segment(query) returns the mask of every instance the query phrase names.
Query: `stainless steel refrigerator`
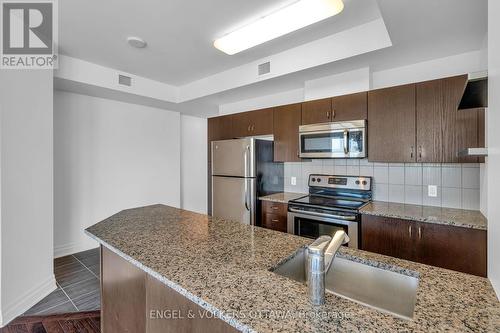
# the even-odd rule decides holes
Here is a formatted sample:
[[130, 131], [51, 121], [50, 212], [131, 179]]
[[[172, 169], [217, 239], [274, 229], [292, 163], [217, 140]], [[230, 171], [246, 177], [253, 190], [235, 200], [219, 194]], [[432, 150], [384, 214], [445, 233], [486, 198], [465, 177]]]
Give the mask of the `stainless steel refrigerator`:
[[283, 171], [283, 163], [273, 163], [273, 142], [251, 138], [215, 141], [211, 143], [211, 171], [212, 190], [211, 194], [212, 216], [253, 225], [260, 225], [259, 210], [260, 212], [260, 202], [256, 199], [260, 196], [283, 191], [284, 178]]

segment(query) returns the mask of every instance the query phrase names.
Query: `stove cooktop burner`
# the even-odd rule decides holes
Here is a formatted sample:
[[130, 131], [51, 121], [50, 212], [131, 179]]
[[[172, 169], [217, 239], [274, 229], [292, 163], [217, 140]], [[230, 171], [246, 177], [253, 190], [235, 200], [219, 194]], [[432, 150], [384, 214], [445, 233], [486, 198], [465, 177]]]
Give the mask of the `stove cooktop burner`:
[[304, 204], [310, 206], [315, 206], [319, 208], [323, 208], [321, 207], [332, 209], [339, 208], [344, 209], [357, 210], [367, 203], [367, 201], [359, 200], [355, 200], [351, 198], [334, 197], [330, 197], [317, 195], [310, 195], [294, 200], [292, 200], [291, 203]]

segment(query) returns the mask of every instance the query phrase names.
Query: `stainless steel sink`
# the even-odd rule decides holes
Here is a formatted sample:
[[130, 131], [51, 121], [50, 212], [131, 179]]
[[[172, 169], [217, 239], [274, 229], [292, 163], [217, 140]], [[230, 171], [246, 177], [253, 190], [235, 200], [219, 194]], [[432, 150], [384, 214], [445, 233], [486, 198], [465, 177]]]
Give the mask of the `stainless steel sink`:
[[[325, 283], [326, 291], [350, 300], [405, 319], [412, 319], [413, 315], [419, 278], [375, 267], [350, 260], [337, 256], [334, 260], [331, 268], [325, 279]], [[281, 275], [305, 284], [306, 282], [306, 249], [300, 249], [293, 258], [281, 264], [273, 270], [277, 274]]]

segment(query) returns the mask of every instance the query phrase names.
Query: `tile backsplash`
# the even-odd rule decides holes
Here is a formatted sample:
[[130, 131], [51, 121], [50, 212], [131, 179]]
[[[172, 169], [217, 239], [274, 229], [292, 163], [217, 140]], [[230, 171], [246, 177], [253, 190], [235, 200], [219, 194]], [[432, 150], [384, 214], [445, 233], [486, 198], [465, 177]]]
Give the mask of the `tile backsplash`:
[[[300, 192], [307, 193], [308, 189], [307, 183], [309, 174], [316, 173], [320, 174], [373, 176], [373, 200], [395, 202], [411, 204], [435, 206], [476, 210], [480, 210], [480, 164], [426, 164], [412, 163], [408, 164], [396, 163], [372, 163], [365, 159], [361, 160], [353, 159], [320, 159], [307, 162], [285, 163], [284, 167], [285, 177], [285, 192]], [[428, 185], [437, 186], [437, 197], [428, 196]], [[292, 185], [292, 177], [296, 178], [296, 185]]]

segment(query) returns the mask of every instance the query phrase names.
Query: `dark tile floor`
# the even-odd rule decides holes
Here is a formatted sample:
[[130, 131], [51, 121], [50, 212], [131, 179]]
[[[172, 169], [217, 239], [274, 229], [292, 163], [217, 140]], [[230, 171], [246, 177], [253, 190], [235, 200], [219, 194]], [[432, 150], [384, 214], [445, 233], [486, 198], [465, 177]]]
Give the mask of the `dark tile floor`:
[[24, 315], [44, 315], [96, 310], [100, 309], [100, 259], [99, 248], [94, 249], [54, 259], [54, 271], [57, 284], [57, 289], [27, 311]]

